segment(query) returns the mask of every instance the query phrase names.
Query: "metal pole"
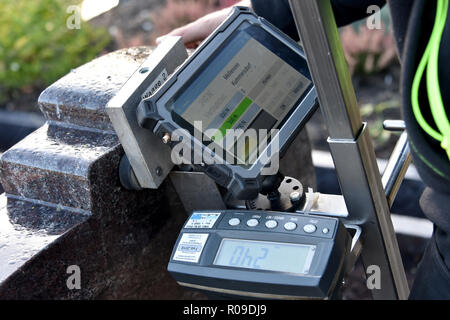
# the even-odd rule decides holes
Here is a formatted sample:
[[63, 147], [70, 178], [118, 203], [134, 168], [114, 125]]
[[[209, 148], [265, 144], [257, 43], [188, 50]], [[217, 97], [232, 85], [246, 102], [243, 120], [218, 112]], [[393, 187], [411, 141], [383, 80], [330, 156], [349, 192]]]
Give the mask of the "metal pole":
[[406, 132], [404, 132], [406, 128], [405, 122], [401, 120], [385, 120], [383, 124], [384, 130], [403, 132], [398, 140], [389, 160], [382, 177], [382, 182], [388, 201], [390, 207], [392, 207], [408, 168], [412, 160], [412, 158]]
[[405, 131], [400, 137], [394, 149], [383, 174], [382, 178], [382, 182], [388, 201], [389, 207], [393, 207], [392, 206], [410, 163], [411, 163], [411, 156], [409, 144], [407, 138], [407, 134]]
[[376, 299], [407, 299], [409, 291], [397, 241], [390, 216], [389, 206], [383, 187], [373, 147], [366, 126], [362, 122], [356, 98], [341, 43], [330, 0], [290, 0], [291, 7], [305, 51], [318, 95], [321, 109], [329, 132], [329, 143], [343, 195], [349, 211], [349, 223], [360, 224], [363, 229], [362, 239], [363, 249], [361, 255], [364, 267], [375, 265], [381, 269], [381, 289], [372, 289], [372, 296]]

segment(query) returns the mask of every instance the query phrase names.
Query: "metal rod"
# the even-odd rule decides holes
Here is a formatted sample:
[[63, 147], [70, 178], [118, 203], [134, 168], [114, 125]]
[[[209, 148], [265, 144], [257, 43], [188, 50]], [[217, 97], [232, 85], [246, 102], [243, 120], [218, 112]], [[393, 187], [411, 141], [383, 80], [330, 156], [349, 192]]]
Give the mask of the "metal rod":
[[410, 149], [407, 138], [407, 132], [402, 133], [402, 134], [397, 142], [395, 147], [389, 160], [382, 177], [382, 182], [387, 198], [389, 206], [392, 207], [394, 201], [409, 166], [411, 162], [411, 158]]
[[372, 290], [372, 296], [376, 299], [407, 299], [409, 291], [397, 241], [390, 216], [389, 207], [376, 161], [375, 153], [366, 127], [362, 122], [354, 90], [342, 47], [330, 0], [290, 0], [290, 4], [305, 51], [318, 95], [321, 109], [330, 135], [328, 140], [342, 191], [349, 213], [348, 223], [360, 224], [363, 229], [362, 239], [363, 247], [361, 255], [364, 266], [377, 265], [381, 271], [381, 288]]
[[404, 121], [402, 120], [385, 120], [383, 123], [383, 127], [385, 130], [392, 131], [403, 131], [406, 129], [406, 125]]

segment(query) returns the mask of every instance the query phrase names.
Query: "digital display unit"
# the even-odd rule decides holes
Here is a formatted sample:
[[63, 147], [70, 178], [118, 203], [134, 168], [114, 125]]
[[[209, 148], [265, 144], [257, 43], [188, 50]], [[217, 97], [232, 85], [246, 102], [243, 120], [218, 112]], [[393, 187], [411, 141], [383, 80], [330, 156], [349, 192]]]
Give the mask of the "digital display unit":
[[184, 287], [228, 295], [257, 298], [286, 299], [318, 298], [322, 299], [330, 297], [345, 272], [347, 255], [350, 251], [351, 237], [344, 225], [336, 218], [293, 213], [251, 210], [209, 210], [193, 212], [184, 225], [173, 248], [167, 269], [177, 282]]
[[[236, 7], [233, 12], [168, 79], [153, 95], [144, 99], [137, 108], [137, 118], [140, 126], [153, 131], [159, 137], [171, 137], [169, 145], [177, 156], [183, 159], [183, 164], [191, 164], [208, 175], [235, 195], [237, 199], [246, 200], [254, 199], [260, 191], [265, 176], [277, 173], [280, 156], [316, 109], [317, 105], [317, 96], [303, 51], [299, 45], [275, 27], [246, 8]], [[185, 150], [179, 146], [189, 146]]]

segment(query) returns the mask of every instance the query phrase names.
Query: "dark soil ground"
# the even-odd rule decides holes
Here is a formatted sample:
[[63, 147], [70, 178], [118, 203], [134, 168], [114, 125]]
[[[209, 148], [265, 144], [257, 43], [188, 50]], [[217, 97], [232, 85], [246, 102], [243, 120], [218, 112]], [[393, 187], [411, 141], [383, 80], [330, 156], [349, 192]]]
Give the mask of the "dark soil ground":
[[[426, 239], [419, 238], [401, 235], [397, 235], [397, 238], [404, 265], [409, 286], [411, 288], [414, 280], [418, 265], [422, 257], [422, 255], [426, 247], [427, 243]], [[365, 300], [372, 299], [371, 292], [367, 287], [364, 269], [363, 265], [359, 259], [354, 269], [345, 279], [345, 283], [343, 289], [342, 298], [346, 300]]]

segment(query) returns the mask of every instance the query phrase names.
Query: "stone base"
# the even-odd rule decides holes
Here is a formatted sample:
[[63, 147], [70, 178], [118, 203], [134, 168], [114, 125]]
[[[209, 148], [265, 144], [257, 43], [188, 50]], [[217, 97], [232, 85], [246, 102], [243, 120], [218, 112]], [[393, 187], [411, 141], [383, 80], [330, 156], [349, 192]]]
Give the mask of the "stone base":
[[[115, 213], [105, 214], [101, 219], [93, 216], [62, 235], [51, 235], [26, 228], [16, 230], [5, 207], [6, 201], [4, 195], [0, 196], [0, 242], [6, 237], [16, 246], [20, 238], [24, 243], [24, 248], [33, 243], [32, 253], [37, 253], [30, 259], [26, 258], [10, 268], [17, 270], [0, 285], [0, 299], [205, 299], [202, 294], [186, 290], [178, 286], [167, 271], [167, 265], [173, 245], [186, 218], [186, 214], [171, 185], [167, 182], [163, 188], [165, 192], [172, 199], [158, 199], [161, 204], [171, 203], [171, 207], [156, 206], [154, 214], [144, 211], [130, 211], [125, 216]], [[66, 283], [70, 275], [65, 272], [70, 265], [78, 265], [81, 270], [81, 290], [68, 290]], [[17, 255], [17, 247], [0, 247], [0, 262], [9, 259], [8, 254]], [[2, 265], [0, 276], [15, 270], [5, 270]], [[28, 261], [18, 269], [19, 264]], [[48, 244], [50, 245], [42, 250]]]

